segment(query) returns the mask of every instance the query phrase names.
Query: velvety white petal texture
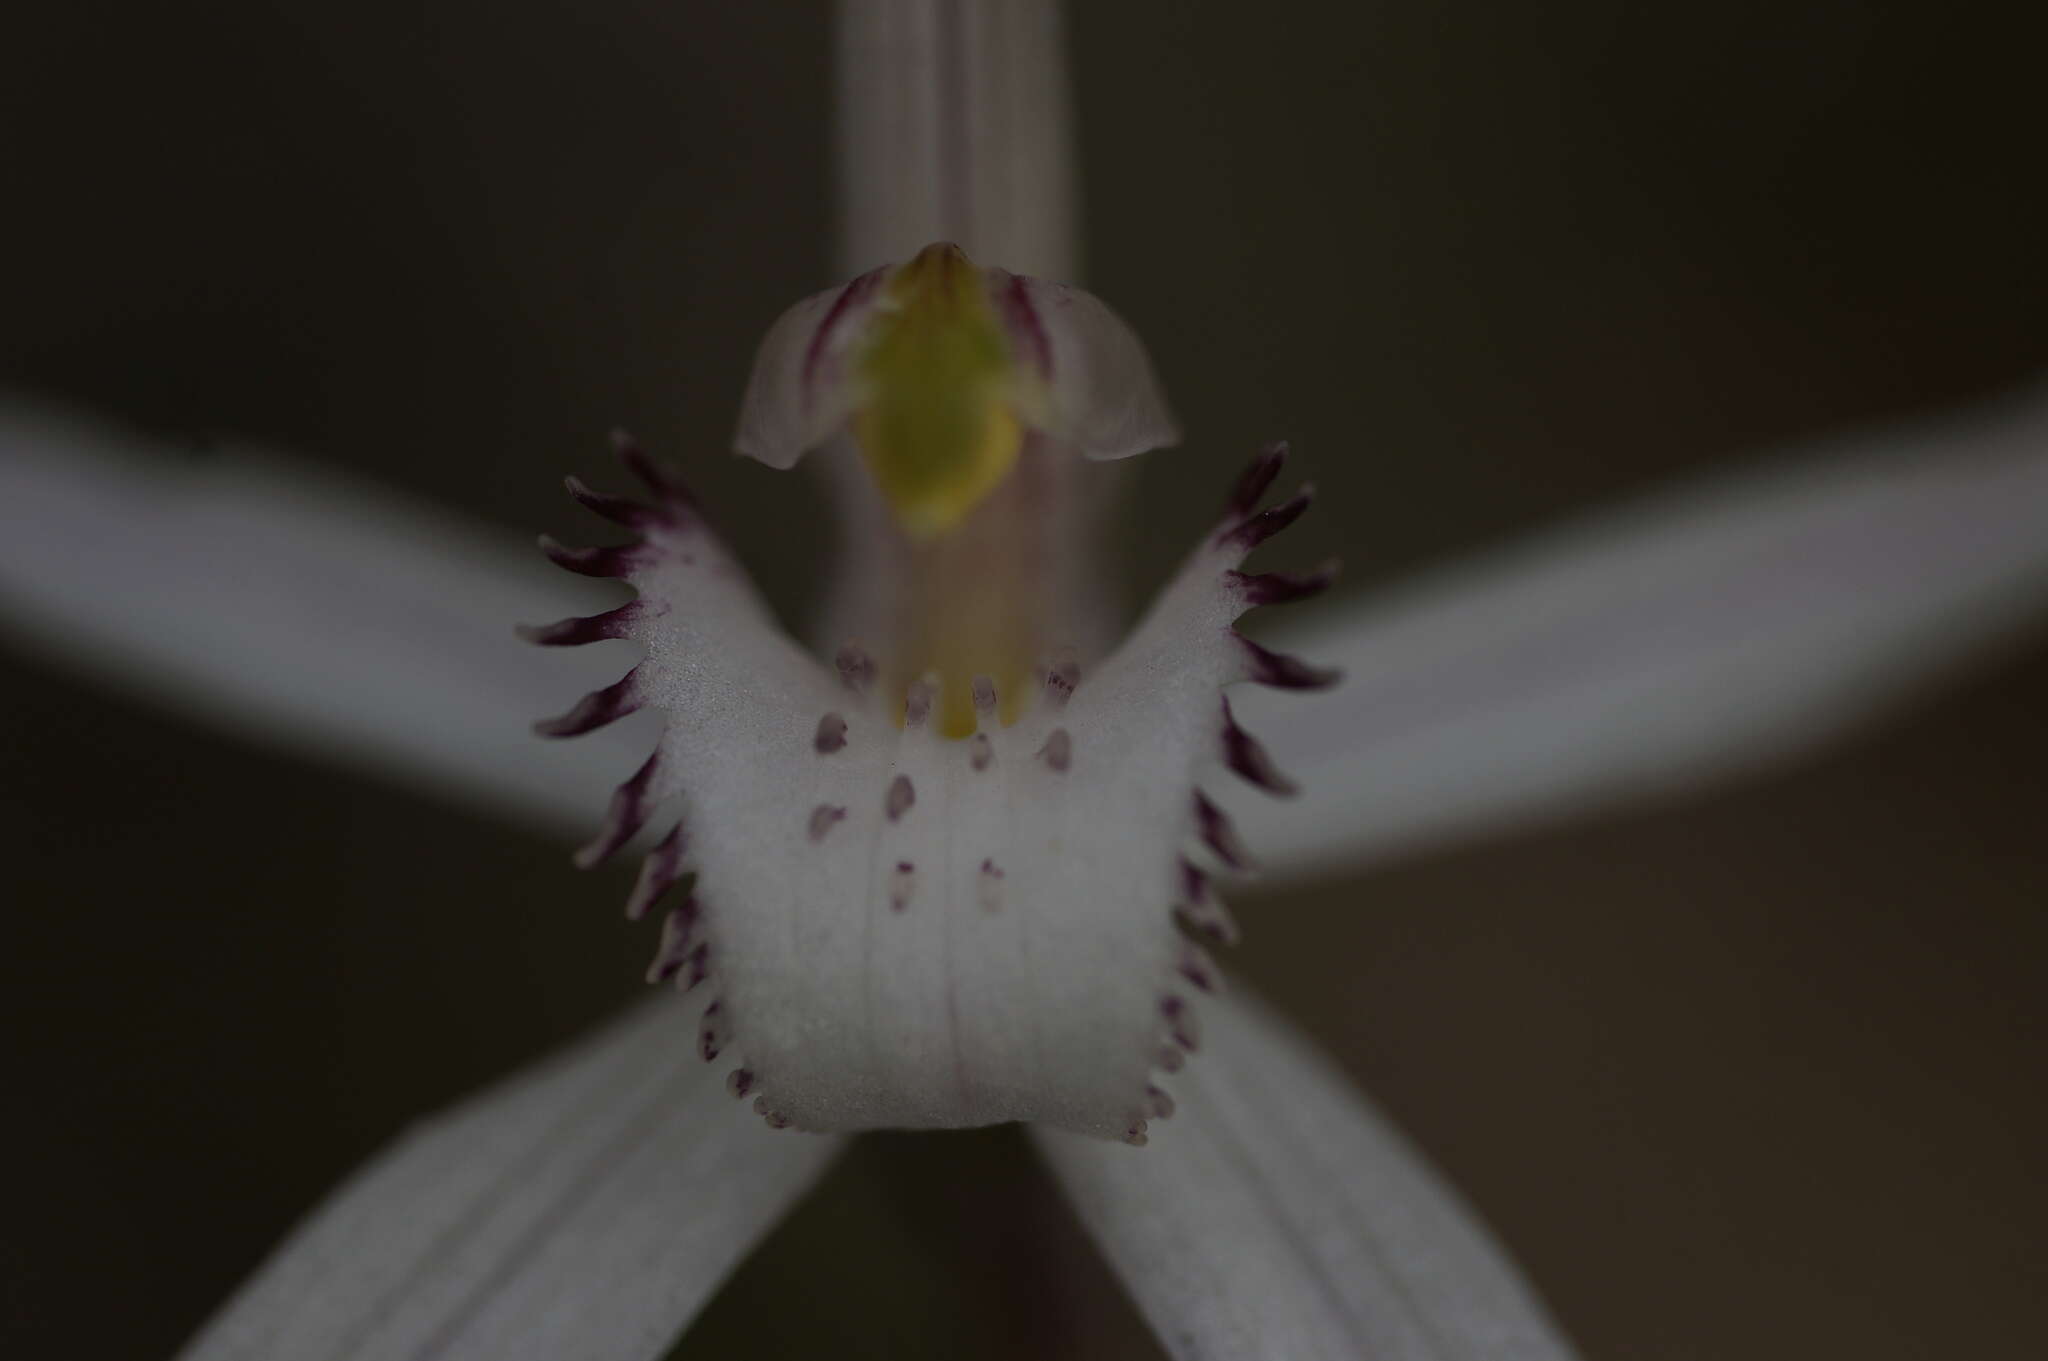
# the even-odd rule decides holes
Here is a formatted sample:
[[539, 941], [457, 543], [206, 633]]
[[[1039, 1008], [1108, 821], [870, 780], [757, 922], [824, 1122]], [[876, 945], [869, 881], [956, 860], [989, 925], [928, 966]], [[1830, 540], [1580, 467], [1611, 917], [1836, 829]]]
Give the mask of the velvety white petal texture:
[[1165, 1049], [1193, 1035], [1190, 1003], [1175, 990], [1210, 977], [1172, 926], [1176, 906], [1204, 921], [1218, 911], [1189, 855], [1211, 855], [1222, 869], [1243, 861], [1226, 823], [1193, 784], [1194, 767], [1213, 751], [1272, 789], [1279, 783], [1220, 702], [1224, 683], [1321, 684], [1329, 677], [1245, 644], [1230, 622], [1266, 597], [1262, 582], [1233, 570], [1252, 547], [1299, 515], [1304, 499], [1253, 512], [1280, 459], [1262, 457], [1229, 511], [1129, 641], [1091, 676], [1051, 658], [1023, 716], [1005, 726], [993, 683], [977, 684], [978, 732], [960, 740], [939, 736], [922, 682], [905, 694], [878, 685], [872, 657], [844, 652], [832, 672], [781, 635], [693, 504], [644, 461], [638, 464], [661, 498], [653, 509], [578, 492], [645, 538], [620, 550], [554, 550], [565, 567], [620, 576], [641, 594], [626, 610], [541, 631], [547, 642], [622, 634], [646, 645], [646, 661], [548, 727], [568, 737], [647, 705], [668, 718], [657, 752], [613, 800], [611, 820], [585, 856], [602, 858], [672, 807], [681, 819], [650, 853], [630, 911], [640, 915], [687, 872], [694, 885], [670, 910], [653, 976], [704, 989], [703, 1057], [738, 1062], [733, 1082], [769, 1121], [814, 1129], [965, 1126], [1031, 1118], [1105, 1137], [1143, 1136], [1149, 1074]]
[[826, 1137], [771, 1134], [720, 1091], [718, 1081], [691, 1053], [692, 1033], [680, 1003], [661, 996], [597, 1034], [406, 1134], [319, 1207], [189, 1345], [187, 1361], [655, 1361], [737, 1262], [820, 1172], [841, 1144]]
[[556, 831], [587, 824], [590, 809], [643, 754], [649, 730], [618, 732], [572, 750], [549, 748], [529, 731], [532, 715], [552, 710], [619, 667], [609, 648], [548, 655], [518, 641], [510, 627], [517, 618], [600, 607], [616, 593], [548, 570], [524, 535], [499, 532], [298, 463], [241, 453], [196, 456], [100, 422], [16, 400], [0, 401], [0, 626], [136, 694], [305, 751], [413, 779]]
[[932, 241], [955, 241], [972, 257], [1037, 276], [1067, 280], [1079, 278], [1071, 119], [1060, 5], [1041, 0], [844, 0], [836, 7], [834, 124], [838, 184], [840, 269], [849, 276], [909, 256]]
[[1233, 997], [1207, 1007], [1205, 1053], [1171, 1084], [1177, 1110], [1141, 1150], [1034, 1129], [1034, 1139], [1166, 1350], [1186, 1361], [1565, 1361], [1574, 1354], [1500, 1248], [1456, 1193], [1313, 1046], [1257, 1003]]
[[1240, 799], [1247, 834], [1288, 874], [1335, 874], [1418, 848], [1677, 788], [1792, 755], [1840, 732], [1997, 637], [2037, 624], [2048, 607], [2048, 394], [2038, 389], [1977, 410], [1825, 444], [1736, 476], [1678, 489], [1393, 590], [1345, 600], [1278, 637], [1346, 668], [1350, 682], [1328, 700], [1295, 705], [1247, 695], [1242, 711], [1307, 791], [1283, 813]]

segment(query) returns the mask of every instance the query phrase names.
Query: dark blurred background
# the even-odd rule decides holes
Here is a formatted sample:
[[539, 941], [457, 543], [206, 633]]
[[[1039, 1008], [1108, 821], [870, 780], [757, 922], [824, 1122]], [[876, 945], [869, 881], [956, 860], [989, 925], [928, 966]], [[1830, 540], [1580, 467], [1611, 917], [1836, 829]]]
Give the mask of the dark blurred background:
[[[1344, 553], [1354, 590], [1791, 439], [1985, 396], [2048, 363], [2038, 32], [2029, 7], [1800, 0], [1675, 7], [1592, 0], [1522, 3], [1180, 5], [1077, 5], [1073, 18], [1091, 282], [1146, 333], [1193, 438], [1143, 462], [1122, 548], [1134, 590], [1160, 577], [1254, 443], [1284, 433], [1327, 497], [1290, 554]], [[1690, 797], [1381, 868], [1336, 887], [1245, 902], [1239, 972], [1301, 1019], [1466, 1189], [1515, 1250], [1590, 1358], [2035, 1358], [2048, 1280], [2042, 1083], [2048, 646], [2035, 640], [1813, 760]], [[815, 488], [723, 455], [752, 344], [779, 308], [828, 279], [827, 16], [822, 5], [681, 3], [153, 6], [86, 2], [10, 15], [0, 382], [119, 415], [182, 446], [253, 436], [520, 531], [574, 528], [557, 476], [610, 477], [601, 434], [624, 423], [680, 462], [780, 604], [799, 614], [818, 569]], [[467, 810], [190, 727], [1, 640], [0, 842], [11, 908], [0, 963], [11, 1081], [0, 1348], [16, 1356], [158, 1356], [182, 1340], [304, 1208], [399, 1126], [588, 1024], [628, 994], [650, 940], [615, 919], [624, 885], [574, 873], [563, 849]], [[1124, 1357], [1157, 1353], [1014, 1132], [869, 1139], [738, 1275], [677, 1355]]]

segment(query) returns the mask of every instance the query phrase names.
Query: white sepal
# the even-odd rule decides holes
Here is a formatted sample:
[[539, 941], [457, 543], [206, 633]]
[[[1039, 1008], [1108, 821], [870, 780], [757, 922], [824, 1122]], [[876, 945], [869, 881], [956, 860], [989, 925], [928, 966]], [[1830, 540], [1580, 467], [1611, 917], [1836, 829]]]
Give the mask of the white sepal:
[[1796, 756], [1862, 722], [1992, 643], [2038, 625], [2048, 606], [2048, 393], [2039, 388], [1919, 424], [1846, 436], [1556, 529], [1404, 585], [1333, 604], [1282, 637], [1342, 663], [1355, 679], [1327, 705], [1289, 705], [1247, 695], [1244, 709], [1307, 793], [1280, 818], [1247, 801], [1247, 826], [1291, 876], [1336, 875], [1400, 854], [1680, 790]]
[[557, 833], [586, 815], [592, 799], [634, 766], [632, 733], [550, 752], [526, 730], [527, 720], [617, 668], [604, 649], [545, 657], [517, 641], [508, 624], [523, 612], [591, 609], [604, 593], [549, 572], [520, 537], [272, 453], [234, 448], [201, 457], [95, 419], [0, 396], [0, 628], [131, 694], [206, 719], [233, 733], [400, 779]]
[[850, 272], [909, 255], [932, 240], [953, 240], [976, 258], [998, 260], [1045, 277], [1077, 278], [1075, 154], [1061, 6], [1042, 0], [842, 0], [835, 8], [835, 139], [840, 262]]
[[1499, 1247], [1457, 1195], [1311, 1045], [1256, 1003], [1235, 995], [1208, 1006], [1204, 1055], [1171, 1083], [1173, 1119], [1140, 1151], [1035, 1129], [1034, 1139], [1165, 1348], [1177, 1358], [1282, 1357], [1311, 1361], [1569, 1361], [1573, 1353]]
[[771, 1136], [719, 1091], [718, 1079], [691, 1056], [690, 1019], [681, 1005], [663, 996], [572, 1048], [408, 1132], [315, 1210], [186, 1348], [183, 1361], [275, 1361], [279, 1358], [347, 1357], [351, 1361], [399, 1361], [431, 1355], [445, 1361], [656, 1361], [741, 1258], [838, 1151], [837, 1141]]

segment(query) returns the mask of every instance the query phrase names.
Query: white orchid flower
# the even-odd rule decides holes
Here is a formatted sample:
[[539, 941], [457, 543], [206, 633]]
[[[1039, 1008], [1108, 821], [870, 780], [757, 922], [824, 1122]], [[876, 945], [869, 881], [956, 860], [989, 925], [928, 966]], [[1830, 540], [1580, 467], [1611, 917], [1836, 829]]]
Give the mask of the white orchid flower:
[[598, 790], [632, 768], [585, 863], [648, 840], [628, 916], [665, 909], [652, 975], [669, 987], [614, 1026], [408, 1134], [319, 1209], [190, 1345], [192, 1358], [656, 1358], [855, 1130], [1023, 1122], [1168, 1350], [1179, 1356], [1555, 1359], [1572, 1353], [1479, 1222], [1328, 1063], [1259, 1001], [1213, 995], [1218, 969], [1200, 947], [1235, 934], [1214, 886], [1258, 849], [1275, 876], [1336, 872], [1376, 856], [1771, 758], [1871, 711], [1886, 695], [2037, 613], [2048, 593], [2048, 412], [2039, 400], [1814, 454], [1793, 472], [1692, 491], [1410, 589], [1330, 605], [1289, 643], [1350, 673], [1332, 695], [1291, 698], [1336, 676], [1236, 634], [1239, 612], [1316, 593], [1331, 575], [1246, 571], [1244, 556], [1301, 512], [1305, 496], [1259, 510], [1280, 453], [1264, 452], [1135, 631], [1113, 644], [1090, 584], [1101, 462], [1177, 438], [1141, 341], [1107, 306], [1074, 287], [1057, 13], [1044, 5], [848, 4], [839, 64], [846, 283], [793, 307], [763, 341], [735, 443], [770, 466], [822, 458], [849, 526], [822, 656], [785, 637], [674, 476], [626, 445], [653, 503], [571, 491], [641, 537], [623, 548], [549, 550], [562, 566], [633, 585], [636, 599], [527, 633], [543, 645], [630, 641], [645, 654], [622, 681], [605, 648], [575, 649], [564, 664], [601, 687], [541, 732], [581, 741], [540, 751], [521, 726], [559, 682], [505, 627], [550, 599], [591, 608], [471, 531], [346, 486], [230, 464], [146, 473], [115, 431], [20, 406], [0, 423], [0, 608], [24, 634], [290, 742], [418, 774], [552, 828], [586, 821]]

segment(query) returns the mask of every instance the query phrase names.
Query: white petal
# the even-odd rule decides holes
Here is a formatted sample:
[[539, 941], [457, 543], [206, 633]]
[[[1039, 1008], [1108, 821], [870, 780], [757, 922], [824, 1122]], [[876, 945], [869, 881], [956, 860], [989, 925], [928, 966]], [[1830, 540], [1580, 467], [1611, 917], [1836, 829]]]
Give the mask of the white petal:
[[806, 453], [827, 441], [850, 415], [853, 391], [846, 372], [847, 359], [863, 338], [865, 323], [873, 314], [887, 270], [878, 267], [838, 287], [808, 297], [783, 313], [760, 343], [743, 400], [733, 448], [774, 468], [790, 468]]
[[868, 659], [849, 652], [833, 675], [781, 635], [695, 507], [653, 473], [660, 506], [622, 514], [645, 532], [641, 546], [569, 564], [617, 573], [643, 593], [628, 632], [649, 654], [627, 679], [591, 698], [560, 725], [566, 734], [647, 704], [669, 720], [655, 757], [621, 791], [590, 859], [610, 853], [672, 803], [681, 820], [650, 855], [635, 913], [688, 871], [694, 892], [672, 909], [653, 975], [707, 988], [705, 1056], [738, 1059], [768, 1116], [809, 1128], [948, 1127], [1031, 1118], [1112, 1138], [1142, 1136], [1147, 1077], [1168, 1042], [1192, 1035], [1189, 1004], [1174, 991], [1191, 973], [1171, 920], [1176, 902], [1205, 925], [1220, 914], [1183, 852], [1240, 860], [1227, 826], [1191, 780], [1208, 753], [1249, 742], [1229, 721], [1217, 690], [1233, 679], [1315, 684], [1324, 678], [1246, 644], [1229, 627], [1257, 592], [1234, 568], [1253, 544], [1292, 520], [1301, 503], [1251, 513], [1279, 462], [1264, 457], [1231, 509], [1129, 642], [1089, 677], [1054, 665], [1032, 709], [1003, 727], [992, 685], [978, 696], [979, 733], [951, 741], [932, 731], [929, 694], [882, 693]]
[[1177, 1358], [1287, 1358], [1291, 1361], [1563, 1361], [1573, 1355], [1503, 1253], [1456, 1194], [1309, 1044], [1256, 1004], [1234, 999], [1210, 1007], [1207, 1052], [1173, 1083], [1177, 1112], [1138, 1150], [1039, 1130], [1033, 1136], [1164, 1346]]
[[1072, 131], [1060, 7], [1048, 0], [844, 0], [837, 6], [834, 125], [837, 136], [841, 268], [848, 275], [909, 257], [931, 241], [954, 241], [975, 258], [1050, 278], [1077, 278]]
[[1662, 496], [1390, 593], [1358, 600], [1283, 637], [1345, 667], [1350, 682], [1325, 702], [1290, 707], [1247, 696], [1243, 708], [1308, 793], [1282, 817], [1245, 800], [1248, 836], [1289, 873], [1334, 873], [1423, 846], [1688, 785], [1789, 755], [1834, 735], [1988, 640], [2036, 622], [2048, 603], [2048, 401], [2038, 394], [1919, 428], [1839, 441], [1790, 463]]
[[188, 1347], [186, 1361], [271, 1361], [287, 1357], [459, 1361], [648, 1361], [661, 1356], [727, 1273], [823, 1168], [840, 1144], [826, 1137], [768, 1132], [719, 1090], [719, 1077], [696, 1061], [683, 1008], [666, 998], [644, 1005], [603, 1032], [407, 1134], [314, 1212]]
[[1177, 444], [1181, 435], [1142, 341], [1127, 323], [1099, 299], [1075, 287], [1010, 273], [1000, 268], [989, 270], [990, 292], [1022, 356], [1037, 367], [1047, 386], [1051, 409], [1046, 431], [1092, 460], [1118, 459]]
[[602, 607], [606, 591], [551, 573], [523, 536], [496, 533], [303, 466], [238, 456], [197, 458], [96, 423], [15, 402], [0, 402], [0, 618], [13, 630], [135, 692], [320, 755], [411, 776], [555, 829], [584, 824], [591, 804], [644, 753], [645, 731], [570, 750], [547, 746], [528, 731], [533, 714], [550, 710], [619, 666], [601, 650], [541, 653], [513, 636], [518, 619]]

